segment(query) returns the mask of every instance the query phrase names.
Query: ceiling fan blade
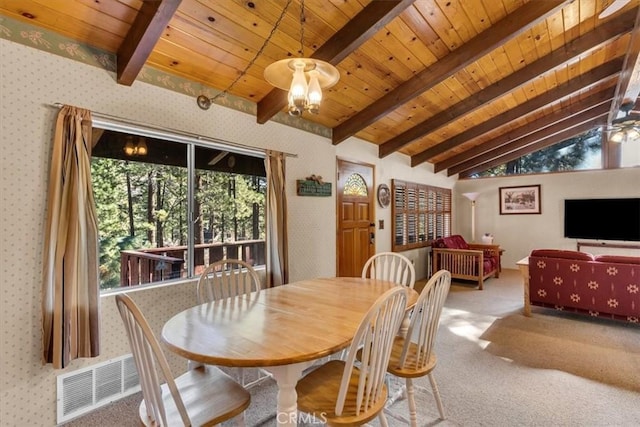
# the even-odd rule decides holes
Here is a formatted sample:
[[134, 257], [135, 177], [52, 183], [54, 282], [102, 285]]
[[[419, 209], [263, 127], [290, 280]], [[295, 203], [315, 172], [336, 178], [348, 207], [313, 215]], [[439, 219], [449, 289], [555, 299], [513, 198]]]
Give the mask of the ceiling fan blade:
[[598, 16], [599, 19], [602, 19], [608, 17], [622, 8], [628, 3], [631, 1], [629, 0], [613, 0], [613, 2], [606, 7]]

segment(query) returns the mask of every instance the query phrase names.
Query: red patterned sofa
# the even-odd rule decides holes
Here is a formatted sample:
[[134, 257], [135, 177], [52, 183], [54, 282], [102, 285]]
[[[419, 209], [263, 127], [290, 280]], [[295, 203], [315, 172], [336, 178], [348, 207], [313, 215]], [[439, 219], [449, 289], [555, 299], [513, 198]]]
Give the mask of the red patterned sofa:
[[529, 259], [529, 304], [571, 312], [581, 313], [596, 317], [615, 319], [638, 324], [640, 317], [640, 257], [605, 255], [594, 256], [588, 253], [567, 250], [539, 249], [531, 252]]
[[[443, 269], [450, 271], [452, 278], [477, 281], [479, 290], [482, 290], [484, 280], [491, 276], [499, 277], [501, 265], [500, 260], [500, 249], [499, 245], [478, 244], [468, 244], [461, 235], [453, 235], [434, 240], [431, 245], [433, 258], [433, 271], [437, 271]], [[477, 267], [482, 265], [482, 269]]]

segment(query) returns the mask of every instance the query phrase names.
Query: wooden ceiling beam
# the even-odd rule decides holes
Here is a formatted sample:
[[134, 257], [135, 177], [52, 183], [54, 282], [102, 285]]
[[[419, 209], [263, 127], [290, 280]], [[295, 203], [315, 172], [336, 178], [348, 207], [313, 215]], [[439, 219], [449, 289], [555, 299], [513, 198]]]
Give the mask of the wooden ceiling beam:
[[[443, 142], [416, 154], [411, 157], [411, 165], [414, 167], [436, 156], [449, 151], [489, 132], [499, 128], [515, 120], [525, 116], [541, 108], [554, 103], [571, 95], [618, 75], [623, 60], [619, 58], [599, 66], [559, 86], [525, 102], [512, 109], [506, 111]], [[457, 156], [442, 161], [435, 164], [434, 169], [436, 173], [456, 164]]]
[[611, 20], [588, 33], [573, 40], [545, 56], [478, 92], [474, 96], [470, 97], [422, 122], [387, 141], [379, 146], [379, 157], [382, 158], [401, 149], [413, 141], [428, 134], [449, 123], [513, 91], [534, 79], [576, 58], [605, 44], [611, 40], [633, 29], [637, 7], [616, 19]]
[[437, 85], [465, 67], [489, 53], [501, 45], [514, 38], [562, 8], [571, 1], [565, 0], [556, 0], [552, 1], [531, 1], [495, 24], [489, 29], [482, 32], [457, 49], [400, 85], [339, 125], [333, 128], [332, 140], [333, 144], [338, 144], [381, 118], [398, 107]]
[[161, 0], [157, 1], [144, 1], [132, 25], [118, 50], [117, 57], [117, 83], [129, 86], [134, 82], [166, 27], [180, 4], [182, 0]]
[[621, 105], [629, 103], [634, 103], [640, 93], [640, 8], [638, 8], [636, 20], [620, 77], [614, 100], [608, 118], [609, 122], [617, 118]]
[[609, 103], [604, 103], [586, 110], [565, 120], [560, 121], [549, 127], [538, 131], [500, 147], [452, 168], [448, 169], [448, 175], [478, 173], [547, 147], [553, 144], [558, 143], [590, 130], [599, 125], [605, 124], [609, 108]]
[[[599, 114], [608, 111], [614, 94], [614, 88], [612, 87], [587, 97], [579, 102], [536, 120], [504, 134], [483, 144], [466, 151], [453, 159], [447, 159], [446, 164], [452, 164], [444, 168], [445, 162], [438, 163], [438, 171], [434, 167], [434, 172], [438, 172], [444, 169], [448, 169], [448, 175], [450, 176], [466, 169], [484, 155], [491, 156], [498, 156], [511, 151], [510, 144], [516, 142], [526, 144], [549, 136], [562, 130], [566, 127], [578, 124], [585, 120], [582, 113], [587, 110], [596, 111], [593, 107], [600, 107]], [[579, 121], [573, 124], [574, 119]]]
[[[335, 65], [339, 63], [373, 36], [383, 27], [398, 16], [416, 0], [396, 0], [392, 1], [372, 1], [310, 56], [312, 58], [325, 61]], [[264, 98], [257, 103], [257, 120], [258, 124], [264, 124], [287, 105], [287, 91], [276, 88], [270, 91]]]

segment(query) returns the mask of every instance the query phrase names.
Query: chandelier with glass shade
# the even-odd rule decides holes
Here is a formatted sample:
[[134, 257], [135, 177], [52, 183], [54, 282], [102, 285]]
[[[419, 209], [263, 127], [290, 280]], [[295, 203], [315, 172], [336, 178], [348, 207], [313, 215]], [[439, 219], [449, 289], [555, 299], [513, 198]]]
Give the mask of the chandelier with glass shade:
[[143, 156], [147, 155], [148, 150], [145, 137], [139, 137], [135, 142], [133, 135], [128, 135], [125, 140], [125, 144], [123, 150], [127, 156]]
[[625, 113], [624, 117], [613, 120], [610, 125], [604, 129], [609, 132], [609, 141], [617, 143], [640, 140], [640, 114], [633, 114], [636, 112], [632, 112], [633, 103], [630, 103], [621, 105], [620, 110]]
[[[340, 76], [337, 68], [327, 62], [312, 58], [299, 57], [297, 58], [280, 60], [266, 67], [264, 73], [265, 80], [273, 86], [288, 92], [288, 113], [293, 116], [300, 116], [306, 111], [313, 114], [319, 113], [322, 96], [322, 89], [330, 88], [338, 82]], [[301, 0], [300, 7], [300, 54], [304, 57], [304, 27], [305, 21], [304, 0]]]
[[[300, 0], [300, 47], [299, 51], [300, 57], [283, 59], [275, 62], [265, 68], [264, 73], [265, 80], [273, 86], [288, 92], [288, 111], [290, 115], [299, 117], [306, 111], [312, 114], [318, 114], [323, 95], [321, 90], [329, 88], [336, 84], [340, 77], [338, 70], [330, 63], [317, 59], [304, 57], [304, 36], [305, 14], [304, 0]], [[198, 106], [202, 109], [207, 110], [217, 98], [225, 96], [247, 72], [264, 50], [279, 26], [293, 0], [288, 0], [269, 35], [248, 65], [225, 90], [210, 98], [204, 95], [198, 95], [197, 100]]]

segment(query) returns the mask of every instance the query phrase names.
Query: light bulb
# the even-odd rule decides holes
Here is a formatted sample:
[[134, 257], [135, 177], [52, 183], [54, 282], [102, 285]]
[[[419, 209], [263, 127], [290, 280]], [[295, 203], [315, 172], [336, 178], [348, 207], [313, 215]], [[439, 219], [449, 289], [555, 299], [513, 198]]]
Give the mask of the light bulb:
[[137, 155], [146, 155], [147, 153], [147, 146], [144, 138], [140, 138], [139, 142], [136, 148], [137, 148], [136, 151]]
[[318, 114], [322, 97], [322, 93], [318, 78], [319, 72], [314, 69], [309, 72], [310, 79], [308, 89], [308, 102], [307, 109], [313, 114]]
[[289, 115], [297, 117], [301, 116], [302, 112], [302, 109], [297, 107], [295, 103], [291, 92], [289, 92], [288, 97], [288, 106], [289, 104], [288, 111]]
[[126, 155], [131, 156], [135, 154], [136, 150], [131, 141], [127, 141], [123, 149]]
[[625, 136], [623, 131], [617, 131], [613, 133], [610, 138], [610, 141], [618, 143], [620, 142], [624, 139], [624, 135]]
[[303, 61], [295, 61], [294, 64], [295, 69], [293, 73], [293, 76], [289, 92], [289, 101], [290, 113], [292, 105], [296, 107], [299, 110], [303, 110], [307, 102], [307, 95], [308, 87], [304, 72], [305, 65]]

